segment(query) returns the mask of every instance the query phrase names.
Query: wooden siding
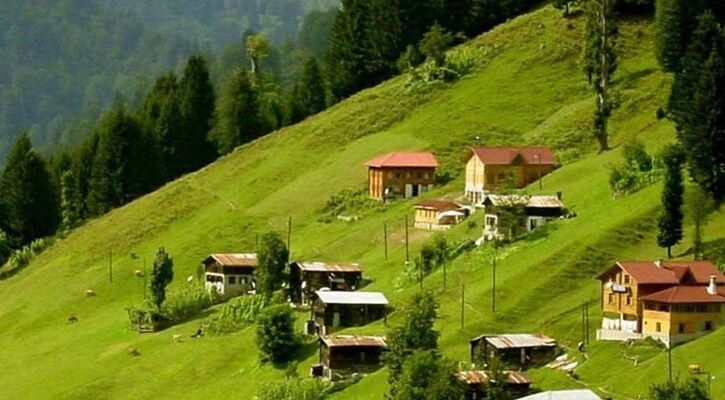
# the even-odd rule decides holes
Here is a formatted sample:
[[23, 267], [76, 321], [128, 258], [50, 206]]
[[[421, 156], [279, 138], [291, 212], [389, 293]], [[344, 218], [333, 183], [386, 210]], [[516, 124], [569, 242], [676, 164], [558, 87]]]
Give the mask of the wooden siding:
[[434, 184], [435, 180], [435, 168], [429, 167], [422, 167], [418, 168], [412, 167], [403, 167], [385, 168], [369, 167], [368, 173], [369, 191], [370, 197], [381, 200], [384, 199], [385, 189], [390, 187], [393, 193], [396, 197], [405, 195], [405, 186], [409, 184], [412, 185], [423, 185], [427, 191], [428, 185]]

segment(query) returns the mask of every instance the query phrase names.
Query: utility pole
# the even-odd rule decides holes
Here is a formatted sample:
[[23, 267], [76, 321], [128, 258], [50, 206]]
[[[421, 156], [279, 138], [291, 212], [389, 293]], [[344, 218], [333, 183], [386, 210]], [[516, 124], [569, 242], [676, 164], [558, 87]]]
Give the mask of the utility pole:
[[112, 250], [113, 249], [109, 250], [109, 271], [108, 269], [109, 277], [109, 282], [112, 283], [113, 283], [112, 266]]
[[385, 259], [387, 262], [388, 258], [388, 250], [387, 231], [387, 222], [385, 222], [384, 225], [384, 253]]
[[406, 258], [405, 260], [407, 264], [410, 261], [409, 256], [409, 236], [408, 221], [408, 217], [406, 213], [405, 218], [405, 252]]
[[460, 313], [460, 317], [461, 329], [465, 328], [464, 327], [464, 322], [465, 302], [465, 287], [464, 283], [461, 283], [460, 306], [461, 306]]
[[143, 263], [143, 299], [146, 300], [147, 296], [147, 274], [146, 259], [144, 256]]
[[492, 313], [495, 313], [496, 305], [496, 269], [497, 247], [497, 243], [495, 239], [492, 241], [494, 252], [492, 260]]
[[289, 261], [291, 253], [291, 235], [292, 221], [292, 217], [290, 216], [288, 220], [288, 225], [287, 240], [288, 258], [287, 262], [289, 263]]
[[445, 291], [446, 287], [446, 264], [444, 261], [443, 266], [443, 288]]
[[669, 382], [672, 382], [672, 354], [671, 356], [672, 340], [671, 331], [672, 327], [670, 325], [668, 332], [668, 342], [667, 346], [668, 352], [668, 376]]

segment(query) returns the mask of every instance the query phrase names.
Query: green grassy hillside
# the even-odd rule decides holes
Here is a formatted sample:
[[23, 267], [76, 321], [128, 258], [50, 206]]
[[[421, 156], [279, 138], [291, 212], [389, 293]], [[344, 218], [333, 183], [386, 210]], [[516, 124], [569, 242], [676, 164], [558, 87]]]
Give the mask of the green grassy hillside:
[[[518, 18], [467, 44], [482, 56], [476, 72], [453, 85], [410, 91], [401, 77], [361, 93], [316, 116], [243, 147], [205, 168], [88, 224], [59, 241], [20, 273], [0, 282], [0, 392], [4, 398], [250, 398], [264, 380], [282, 378], [285, 370], [258, 364], [253, 326], [232, 335], [172, 343], [172, 334], [191, 334], [200, 323], [198, 319], [155, 334], [140, 335], [128, 329], [124, 308], [141, 301], [142, 281], [133, 275], [144, 257], [150, 262], [157, 246], [164, 246], [174, 257], [176, 278], [170, 289], [179, 288], [209, 252], [253, 251], [256, 233], [272, 229], [283, 232], [292, 216], [291, 258], [360, 262], [373, 282], [368, 289], [384, 291], [395, 307], [417, 290], [417, 284], [404, 278], [403, 215], [412, 215], [411, 201], [397, 201], [354, 222], [318, 222], [327, 198], [344, 190], [366, 187], [365, 160], [390, 150], [432, 150], [438, 154], [444, 170], [462, 172], [464, 150], [478, 141], [483, 144], [546, 143], [556, 148], [565, 165], [544, 179], [544, 192], [564, 191], [564, 200], [580, 217], [556, 222], [500, 252], [497, 274], [497, 313], [490, 313], [491, 274], [489, 249], [478, 249], [460, 256], [449, 265], [445, 290], [441, 271], [434, 272], [423, 284], [437, 291], [440, 302], [440, 347], [445, 356], [467, 362], [469, 339], [484, 331], [533, 331], [549, 333], [570, 349], [580, 340], [580, 304], [590, 300], [592, 337], [599, 320], [596, 273], [620, 258], [659, 258], [663, 253], [654, 243], [660, 184], [615, 201], [607, 185], [608, 165], [622, 159], [618, 149], [598, 155], [587, 133], [594, 99], [577, 65], [582, 20], [562, 20], [559, 12], [548, 7]], [[654, 61], [649, 21], [624, 22], [620, 68], [616, 75], [622, 103], [611, 124], [614, 146], [637, 136], [653, 150], [674, 138], [673, 128], [666, 122], [655, 120], [655, 111], [668, 95], [669, 81]], [[629, 399], [646, 392], [647, 384], [667, 378], [666, 354], [660, 349], [649, 350], [637, 366], [621, 356], [633, 350], [616, 343], [591, 343], [589, 358], [577, 372], [581, 382], [572, 381], [562, 373], [544, 369], [531, 372], [539, 388], [577, 387], [583, 384], [609, 393], [616, 399]], [[685, 373], [688, 363], [699, 362], [718, 377], [725, 377], [722, 353], [708, 350], [725, 340], [724, 328], [710, 336], [675, 349], [673, 359], [677, 373]], [[379, 399], [386, 390], [386, 372], [381, 370], [335, 396], [340, 399]], [[479, 236], [483, 216], [474, 214], [471, 223], [463, 223], [447, 233], [452, 241]], [[723, 243], [725, 216], [720, 211], [707, 226], [706, 241]], [[460, 174], [430, 195], [461, 194], [464, 185]], [[314, 346], [307, 346], [298, 356], [300, 375], [317, 359]], [[459, 283], [465, 284], [465, 327], [460, 327]], [[383, 223], [390, 229], [390, 259], [383, 258]], [[430, 233], [414, 230], [412, 252]], [[716, 380], [713, 386], [714, 399], [725, 397], [725, 385]], [[108, 283], [108, 252], [113, 251], [114, 283]], [[380, 322], [360, 330], [380, 334], [386, 327]], [[138, 348], [142, 356], [129, 358], [127, 348]], [[65, 323], [70, 313], [78, 316], [78, 324]], [[673, 249], [676, 254], [687, 253], [687, 243]], [[90, 299], [83, 295], [91, 287], [98, 295]]]

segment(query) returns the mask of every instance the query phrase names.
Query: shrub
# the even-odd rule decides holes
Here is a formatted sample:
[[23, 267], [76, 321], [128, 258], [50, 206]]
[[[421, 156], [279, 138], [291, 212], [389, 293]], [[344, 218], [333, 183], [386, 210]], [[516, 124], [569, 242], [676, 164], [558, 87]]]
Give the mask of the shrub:
[[294, 317], [290, 309], [287, 305], [280, 305], [267, 308], [259, 315], [256, 337], [262, 361], [282, 362], [290, 359], [301, 343], [300, 339], [294, 329]]
[[319, 222], [328, 223], [336, 219], [338, 215], [351, 214], [363, 214], [369, 211], [381, 211], [385, 209], [382, 203], [369, 197], [367, 189], [345, 189], [331, 196], [326, 202], [325, 206], [322, 211], [322, 215], [318, 219]]
[[611, 171], [609, 181], [610, 186], [615, 195], [618, 196], [633, 193], [643, 188], [656, 182], [663, 176], [664, 168], [660, 155], [653, 157], [648, 154], [642, 142], [638, 141], [631, 141], [624, 145], [623, 152], [625, 160], [621, 163], [610, 167]]
[[210, 291], [198, 284], [186, 284], [179, 290], [171, 293], [164, 303], [162, 309], [162, 315], [171, 322], [176, 323], [183, 321], [199, 313], [214, 304], [218, 299], [215, 291]]
[[300, 399], [313, 400], [321, 400], [325, 398], [328, 385], [319, 380], [307, 379], [291, 378], [282, 380], [265, 382], [257, 392], [255, 398], [257, 400], [296, 400]]
[[53, 243], [52, 239], [47, 239], [41, 238], [35, 240], [19, 249], [13, 251], [8, 258], [4, 266], [7, 269], [21, 269], [27, 266], [34, 257], [39, 254], [47, 248]]
[[234, 332], [242, 328], [242, 327], [255, 321], [268, 304], [266, 300], [263, 296], [241, 296], [233, 299], [223, 306], [219, 312], [210, 320], [207, 330], [210, 334], [217, 335]]

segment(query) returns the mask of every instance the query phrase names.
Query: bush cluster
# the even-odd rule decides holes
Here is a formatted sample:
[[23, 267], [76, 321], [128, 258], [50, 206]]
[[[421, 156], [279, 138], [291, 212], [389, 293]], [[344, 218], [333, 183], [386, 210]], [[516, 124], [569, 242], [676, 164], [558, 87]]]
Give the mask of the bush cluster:
[[661, 179], [664, 173], [664, 169], [659, 156], [651, 156], [646, 150], [643, 143], [639, 141], [632, 141], [624, 145], [623, 153], [625, 160], [621, 163], [611, 167], [609, 182], [611, 188], [615, 196], [620, 196], [636, 192], [643, 188], [652, 184]]
[[241, 296], [231, 300], [220, 309], [219, 312], [212, 317], [207, 328], [207, 332], [214, 335], [219, 335], [234, 332], [246, 325], [255, 322], [261, 312], [267, 307], [268, 303], [264, 296]]

